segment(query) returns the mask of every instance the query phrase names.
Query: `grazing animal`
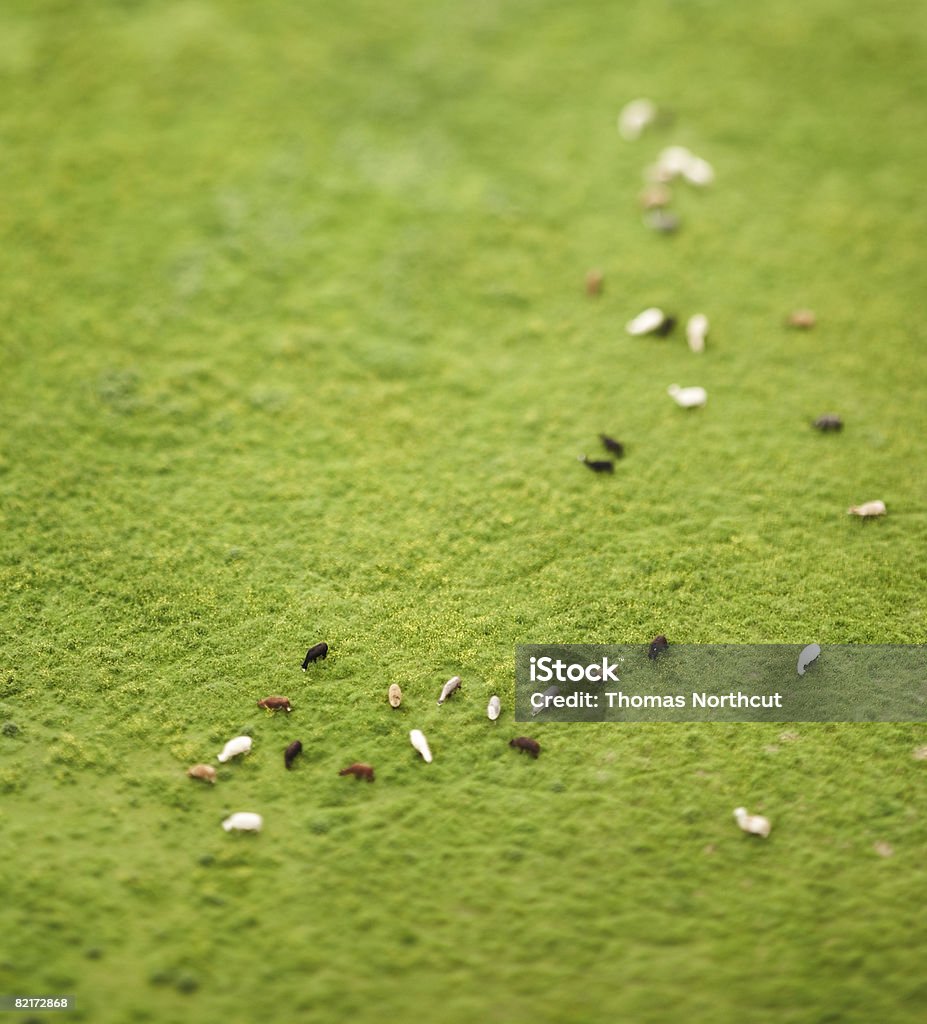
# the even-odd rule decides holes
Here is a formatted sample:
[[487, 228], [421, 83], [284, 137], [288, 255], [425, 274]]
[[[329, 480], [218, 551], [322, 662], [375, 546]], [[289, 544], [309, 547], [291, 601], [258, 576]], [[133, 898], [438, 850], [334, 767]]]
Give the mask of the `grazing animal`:
[[222, 822], [222, 826], [225, 831], [229, 832], [233, 830], [258, 832], [262, 829], [263, 823], [263, 819], [260, 814], [249, 812], [235, 812]]
[[596, 297], [600, 295], [603, 289], [604, 281], [604, 274], [599, 270], [590, 270], [586, 276], [585, 287], [587, 295], [591, 297]]
[[527, 737], [517, 737], [510, 740], [509, 746], [517, 749], [520, 751], [526, 751], [535, 759], [539, 756], [540, 750], [540, 744], [534, 739]]
[[303, 748], [300, 740], [295, 740], [286, 747], [284, 753], [284, 758], [285, 766], [287, 770], [291, 769], [293, 762], [297, 756], [301, 754]]
[[454, 676], [444, 684], [438, 702], [439, 707], [456, 691], [461, 687], [461, 677]]
[[660, 308], [653, 307], [646, 309], [626, 324], [626, 332], [633, 336], [641, 336], [658, 331], [668, 318]]
[[842, 419], [836, 414], [824, 414], [816, 419], [813, 423], [814, 427], [824, 432], [835, 431], [840, 431], [843, 427]]
[[413, 747], [419, 752], [426, 763], [431, 763], [433, 759], [427, 740], [424, 735], [420, 730], [415, 729], [410, 731], [410, 741]]
[[392, 708], [397, 708], [401, 705], [402, 693], [399, 685], [394, 683], [390, 685], [388, 692], [388, 700]]
[[771, 828], [771, 824], [767, 818], [759, 815], [749, 815], [744, 807], [740, 807], [735, 809], [733, 813], [739, 827], [745, 832], [765, 838], [769, 836]]
[[269, 696], [256, 703], [258, 707], [273, 711], [280, 710], [284, 710], [291, 713], [292, 709], [288, 698], [284, 696]]
[[659, 154], [656, 168], [661, 172], [664, 179], [670, 180], [681, 175], [688, 162], [693, 158], [693, 154], [685, 147], [675, 145], [663, 149]]
[[583, 455], [577, 459], [585, 464], [591, 471], [598, 473], [613, 473], [614, 469], [614, 463], [610, 460], [589, 460], [587, 456]]
[[494, 721], [498, 719], [501, 712], [501, 703], [499, 697], [495, 695], [493, 695], [490, 700], [487, 709], [487, 715], [490, 720]]
[[326, 658], [328, 654], [328, 644], [323, 641], [309, 648], [302, 664], [302, 670], [306, 672], [309, 663]]
[[652, 660], [656, 660], [659, 654], [666, 651], [669, 645], [665, 635], [659, 635], [651, 641], [648, 650], [648, 658]]
[[821, 648], [818, 644], [814, 643], [805, 647], [800, 653], [797, 664], [797, 673], [801, 676], [803, 676], [808, 665], [817, 659], [821, 652]]
[[676, 145], [664, 149], [659, 155], [657, 165], [652, 171], [657, 180], [669, 181], [681, 175], [688, 183], [699, 187], [703, 187], [712, 183], [714, 179], [714, 171], [711, 165], [705, 160], [695, 155], [685, 147]]
[[618, 131], [622, 138], [631, 141], [638, 139], [646, 127], [653, 123], [657, 116], [657, 109], [653, 101], [646, 98], [638, 98], [627, 103], [622, 109], [619, 115], [617, 125]]
[[703, 387], [697, 386], [693, 386], [682, 388], [677, 384], [673, 384], [668, 387], [667, 392], [676, 402], [680, 407], [687, 408], [691, 408], [705, 405], [707, 401], [707, 392]]
[[250, 752], [252, 747], [252, 738], [248, 736], [239, 736], [230, 740], [226, 743], [222, 752], [217, 756], [217, 760], [223, 763], [236, 756]]
[[365, 779], [369, 782], [374, 782], [374, 770], [372, 766], [362, 763], [354, 763], [339, 772], [339, 776], [353, 775], [357, 779]]
[[813, 311], [806, 309], [801, 309], [791, 312], [787, 319], [787, 325], [793, 328], [807, 330], [813, 328], [816, 323], [816, 318]]
[[624, 457], [624, 445], [620, 442], [604, 434], [600, 434], [599, 437], [605, 449], [619, 458]]
[[661, 209], [669, 205], [672, 199], [672, 193], [669, 187], [665, 184], [657, 182], [648, 186], [641, 194], [639, 198], [641, 207], [645, 210]]
[[[560, 690], [558, 686], [553, 685], [544, 691], [543, 695], [545, 698], [560, 695]], [[547, 709], [547, 701], [545, 700], [540, 707], [536, 707], [532, 709], [532, 716], [535, 716], [543, 711]]]
[[[656, 209], [646, 212], [644, 220], [646, 226], [655, 231], [666, 234], [672, 234], [679, 230], [681, 223], [681, 218], [676, 214], [670, 211], [663, 209]], [[668, 333], [670, 328], [663, 332], [657, 333]]]
[[883, 501], [877, 500], [873, 500], [858, 506], [851, 507], [847, 513], [863, 517], [867, 517], [878, 516], [886, 514], [886, 507]]
[[214, 766], [203, 764], [198, 764], [190, 767], [187, 771], [187, 775], [192, 778], [200, 779], [215, 785], [217, 774]]
[[686, 329], [687, 339], [690, 350], [696, 353], [700, 353], [704, 352], [705, 346], [705, 341], [709, 328], [709, 323], [707, 317], [703, 314], [695, 314], [688, 320]]
[[698, 187], [703, 187], [711, 184], [714, 180], [714, 171], [710, 163], [702, 158], [693, 155], [686, 165], [683, 169], [682, 174], [685, 180], [689, 183]]

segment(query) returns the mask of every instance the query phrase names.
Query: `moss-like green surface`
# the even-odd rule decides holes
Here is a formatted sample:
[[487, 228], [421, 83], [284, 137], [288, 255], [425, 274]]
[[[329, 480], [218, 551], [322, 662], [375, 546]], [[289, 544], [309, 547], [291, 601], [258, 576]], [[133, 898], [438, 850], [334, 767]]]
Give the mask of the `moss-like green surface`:
[[[927, 13], [910, 2], [565, 2], [299, 3], [6, 0], [0, 11], [0, 242], [2, 672], [0, 754], [0, 870], [3, 880], [0, 994], [74, 994], [73, 1021], [469, 1021], [914, 1024], [923, 1015], [927, 838], [923, 725], [519, 725], [512, 720], [515, 644], [535, 642], [807, 643], [924, 642], [927, 503], [923, 271]], [[670, 142], [688, 145], [717, 168], [712, 189], [677, 189], [678, 236], [649, 233], [636, 206], [643, 168]], [[708, 351], [699, 358], [680, 339], [630, 339], [623, 324], [649, 304], [711, 318]], [[676, 118], [630, 144], [615, 133], [617, 111], [636, 95], [650, 95]], [[183, 774], [241, 731], [254, 736], [254, 752], [206, 787]], [[602, 430], [626, 442], [627, 455], [605, 479], [578, 464]], [[740, 833], [730, 813], [739, 804], [774, 820], [767, 842]], [[219, 823], [233, 809], [265, 814], [261, 836], [225, 835]], [[665, 395], [671, 382], [706, 386], [708, 407], [685, 413]], [[847, 517], [847, 506], [878, 497], [890, 510], [881, 521]], [[537, 762], [508, 748], [507, 739], [529, 730], [544, 746]], [[289, 695], [295, 712], [271, 718], [254, 705], [269, 692]], [[786, 331], [784, 315], [806, 305], [819, 315], [812, 332]], [[336, 776], [354, 759], [376, 765], [374, 785]], [[425, 766], [407, 742], [413, 726], [427, 733], [436, 759]], [[821, 436], [808, 422], [829, 410], [844, 416], [844, 432]], [[305, 647], [325, 638], [329, 659], [299, 672]], [[582, 281], [594, 265], [606, 273], [602, 297], [587, 298]], [[457, 672], [464, 690], [438, 709], [439, 686]], [[306, 753], [286, 774], [281, 750], [299, 736]], [[491, 692], [503, 697], [503, 718], [490, 724], [483, 711]], [[385, 702], [391, 681], [406, 695], [398, 712]]]

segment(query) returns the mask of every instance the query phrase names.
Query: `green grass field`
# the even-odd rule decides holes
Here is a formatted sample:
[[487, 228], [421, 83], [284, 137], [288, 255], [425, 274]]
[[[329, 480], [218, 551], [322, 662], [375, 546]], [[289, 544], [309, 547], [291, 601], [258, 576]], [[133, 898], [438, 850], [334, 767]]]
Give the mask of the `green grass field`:
[[[925, 1019], [926, 763], [911, 757], [927, 740], [924, 724], [712, 725], [518, 724], [511, 717], [518, 643], [755, 643], [925, 643], [927, 517], [923, 179], [927, 168], [927, 9], [914, 3], [835, 0], [419, 3], [90, 0], [4, 0], [0, 8], [0, 242], [2, 664], [0, 730], [0, 995], [74, 995], [71, 1022], [315, 1021], [537, 1024], [914, 1024]], [[672, 142], [689, 146], [717, 169], [711, 189], [676, 189], [682, 231], [666, 238], [641, 224], [642, 169]], [[624, 323], [650, 304], [712, 320], [707, 352], [694, 356], [681, 338], [629, 338]], [[634, 96], [650, 96], [675, 117], [631, 144], [615, 132], [617, 112]], [[220, 767], [214, 788], [184, 776], [242, 731], [255, 737], [251, 756]], [[575, 457], [597, 455], [600, 430], [628, 446], [612, 477], [592, 475]], [[773, 819], [768, 841], [743, 835], [730, 814], [739, 804]], [[680, 411], [665, 394], [671, 382], [708, 388], [706, 409]], [[224, 834], [219, 822], [236, 809], [265, 815], [260, 836]], [[269, 717], [254, 702], [276, 692], [292, 698], [293, 715]], [[787, 331], [783, 318], [797, 306], [816, 310], [814, 331]], [[543, 744], [537, 762], [508, 748], [507, 739], [527, 732]], [[411, 727], [425, 730], [436, 757], [425, 766], [407, 742]], [[884, 519], [859, 521], [846, 508], [876, 498], [889, 507]], [[355, 759], [377, 767], [373, 786], [336, 774]], [[829, 410], [844, 416], [842, 434], [820, 435], [808, 423]], [[306, 750], [292, 773], [283, 771], [282, 747], [298, 736]], [[592, 266], [605, 272], [604, 294], [591, 300], [582, 284]], [[300, 672], [307, 646], [329, 642], [329, 659]], [[457, 672], [464, 691], [438, 709], [440, 685]], [[499, 722], [484, 717], [492, 692], [504, 699]], [[390, 682], [404, 689], [400, 711], [385, 701]]]

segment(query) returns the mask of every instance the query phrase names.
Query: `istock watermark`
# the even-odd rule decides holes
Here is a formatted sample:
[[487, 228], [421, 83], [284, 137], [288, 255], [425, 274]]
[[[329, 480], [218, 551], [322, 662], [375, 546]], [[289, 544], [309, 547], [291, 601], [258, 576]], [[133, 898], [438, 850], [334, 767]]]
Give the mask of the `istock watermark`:
[[516, 648], [516, 720], [621, 722], [644, 721], [684, 722], [927, 721], [927, 645], [822, 645], [818, 644], [706, 645], [660, 645], [526, 645]]

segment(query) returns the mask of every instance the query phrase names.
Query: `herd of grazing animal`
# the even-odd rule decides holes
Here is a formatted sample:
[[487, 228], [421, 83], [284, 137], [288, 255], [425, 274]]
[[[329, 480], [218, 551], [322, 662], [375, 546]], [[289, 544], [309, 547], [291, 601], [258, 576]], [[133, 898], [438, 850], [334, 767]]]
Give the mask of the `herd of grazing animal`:
[[[240, 811], [231, 814], [221, 822], [226, 832], [260, 832], [263, 826], [263, 817], [256, 812]], [[253, 745], [252, 736], [242, 735], [228, 740], [215, 759], [224, 764], [233, 759], [250, 753]], [[353, 776], [356, 780], [375, 781], [374, 766], [361, 762], [354, 762], [338, 772], [339, 776]], [[273, 695], [257, 701], [257, 706], [272, 714], [281, 710], [288, 714], [294, 710], [287, 696]], [[414, 728], [409, 734], [412, 745], [426, 763], [432, 763], [433, 757], [427, 739], [422, 731]], [[216, 769], [210, 764], [196, 764], [187, 769], [188, 776], [214, 785], [217, 779]], [[329, 652], [328, 643], [320, 643], [309, 648], [301, 667], [305, 672], [311, 663], [326, 658]], [[537, 741], [527, 737], [518, 737], [510, 741], [510, 746], [527, 752], [536, 759], [541, 750]], [[298, 739], [291, 742], [284, 750], [284, 767], [289, 771], [303, 751], [302, 742]], [[461, 690], [461, 677], [455, 675], [443, 685], [438, 701], [439, 706]], [[492, 721], [498, 720], [501, 711], [501, 703], [498, 695], [492, 695], [487, 708], [487, 718]], [[394, 709], [400, 708], [403, 693], [395, 682], [388, 689], [388, 703]]]
[[[681, 226], [678, 217], [666, 210], [673, 194], [669, 186], [679, 180], [700, 188], [712, 185], [715, 179], [714, 167], [708, 162], [679, 144], [663, 148], [656, 162], [644, 171], [649, 185], [641, 197], [645, 223], [656, 231], [672, 234]], [[658, 123], [661, 115], [653, 101], [647, 98], [636, 98], [624, 105], [617, 119], [618, 133], [627, 142], [635, 144], [650, 125]], [[625, 324], [626, 333], [634, 337], [656, 336], [665, 337], [671, 334], [677, 321], [658, 307], [648, 307]], [[707, 390], [700, 386], [683, 387], [674, 383], [666, 391], [681, 408], [694, 409], [707, 405]], [[686, 327], [687, 344], [693, 353], [703, 354], [710, 324], [705, 314], [697, 313], [689, 318]], [[811, 331], [817, 324], [815, 312], [809, 309], [795, 309], [786, 318], [785, 327], [801, 331]], [[883, 500], [874, 499], [849, 507], [848, 514], [867, 519], [884, 516], [888, 511]], [[825, 413], [812, 421], [812, 426], [823, 433], [842, 432], [844, 422], [836, 413]], [[605, 273], [599, 268], [588, 271], [585, 281], [586, 295], [595, 299], [602, 295], [605, 283]], [[595, 473], [614, 474], [614, 466], [611, 460], [591, 460], [585, 455], [578, 460]], [[600, 435], [606, 448], [621, 457], [624, 447], [612, 448], [607, 435]]]
[[[222, 828], [227, 832], [259, 833], [263, 827], [263, 815], [250, 811], [239, 811], [231, 814], [222, 821]], [[771, 828], [769, 820], [762, 816], [749, 814], [741, 807], [734, 810], [734, 817], [739, 827], [746, 833], [765, 838], [769, 836]], [[234, 758], [250, 753], [252, 746], [252, 737], [243, 735], [230, 739], [216, 757], [221, 764]], [[375, 782], [375, 770], [371, 764], [355, 762], [337, 772], [340, 777], [348, 776], [371, 783]], [[541, 753], [541, 746], [536, 739], [524, 735], [509, 739], [509, 746], [519, 753], [526, 753], [535, 761]], [[433, 757], [427, 738], [420, 729], [412, 729], [409, 734], [411, 744], [426, 763], [432, 763]], [[195, 764], [186, 771], [188, 776], [214, 785], [217, 778], [216, 768], [207, 764]], [[290, 713], [293, 709], [288, 698], [283, 696], [271, 696], [258, 701], [257, 705], [271, 713], [280, 710]], [[289, 771], [303, 749], [301, 741], [296, 739], [284, 749], [284, 766]], [[461, 678], [455, 675], [443, 685], [438, 702], [439, 706], [461, 689]], [[648, 658], [655, 659], [670, 647], [665, 636], [659, 635], [648, 645]], [[798, 668], [799, 674], [820, 652], [818, 645], [809, 645], [802, 653]], [[501, 703], [498, 695], [492, 695], [487, 708], [487, 719], [496, 722], [501, 712]], [[314, 660], [327, 656], [328, 650], [327, 644], [319, 644], [309, 650], [303, 669]], [[388, 702], [393, 709], [400, 707], [402, 696], [398, 684], [391, 684], [388, 694]], [[559, 692], [557, 686], [549, 689]], [[315, 658], [309, 658], [315, 652]]]

